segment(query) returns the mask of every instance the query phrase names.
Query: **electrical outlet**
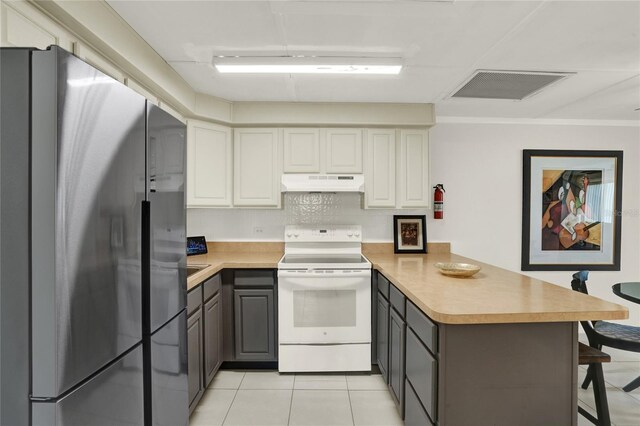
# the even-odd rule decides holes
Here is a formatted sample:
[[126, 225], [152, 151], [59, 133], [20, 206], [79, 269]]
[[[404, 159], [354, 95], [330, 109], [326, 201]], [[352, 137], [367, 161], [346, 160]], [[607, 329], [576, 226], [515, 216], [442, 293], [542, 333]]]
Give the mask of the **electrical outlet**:
[[254, 227], [253, 229], [253, 233], [256, 234], [262, 234], [263, 232], [263, 228], [261, 227]]

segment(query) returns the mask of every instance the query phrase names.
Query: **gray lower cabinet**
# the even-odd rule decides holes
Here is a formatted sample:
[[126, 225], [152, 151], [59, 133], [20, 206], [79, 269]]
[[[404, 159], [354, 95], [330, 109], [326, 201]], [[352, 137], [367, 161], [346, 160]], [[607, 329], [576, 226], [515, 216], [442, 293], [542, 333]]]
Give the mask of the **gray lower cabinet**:
[[187, 314], [188, 372], [189, 408], [190, 414], [196, 407], [208, 385], [221, 365], [223, 344], [222, 337], [222, 321], [221, 282], [220, 275], [217, 274], [189, 291], [187, 295]]
[[188, 317], [187, 326], [188, 356], [188, 384], [189, 406], [189, 412], [191, 413], [200, 400], [204, 390], [203, 376], [202, 372], [203, 368], [203, 330], [202, 313], [201, 309], [197, 309]]
[[405, 389], [405, 411], [404, 424], [407, 426], [429, 426], [433, 424], [425, 411], [408, 380], [407, 379]]
[[437, 424], [438, 392], [438, 325], [429, 319], [425, 314], [406, 298], [402, 292], [392, 284], [381, 274], [376, 271], [376, 279], [373, 284], [377, 286], [375, 329], [378, 366], [401, 416], [407, 425], [430, 425]]
[[388, 356], [388, 386], [401, 417], [404, 418], [404, 391], [405, 369], [405, 341], [406, 325], [405, 321], [406, 303], [406, 298], [402, 292], [393, 285], [389, 283], [389, 310], [388, 343], [389, 347]]
[[419, 402], [416, 406], [424, 411], [433, 422], [436, 418], [437, 400], [437, 359], [428, 351], [426, 347], [412, 330], [408, 329], [406, 337], [406, 380], [405, 394], [408, 395], [411, 391]]
[[204, 315], [204, 377], [205, 385], [209, 384], [218, 370], [222, 362], [222, 337], [223, 333], [222, 326], [221, 292], [218, 290], [209, 300], [205, 302], [203, 311]]
[[[406, 320], [407, 324], [406, 345], [405, 419], [409, 425], [409, 420], [428, 418], [434, 425], [438, 420], [438, 326], [423, 313], [412, 302], [406, 302]], [[416, 399], [410, 403], [409, 396]], [[411, 415], [409, 412], [411, 404]]]
[[239, 361], [276, 361], [276, 323], [274, 289], [254, 289], [234, 288], [234, 321], [235, 359]]
[[389, 342], [388, 338], [389, 316], [389, 302], [384, 297], [382, 293], [378, 292], [376, 315], [376, 328], [377, 362], [383, 378], [388, 384], [388, 364]]
[[389, 379], [388, 384], [393, 398], [402, 418], [404, 415], [404, 389], [405, 367], [405, 341], [406, 325], [402, 317], [395, 309], [390, 309], [389, 332], [389, 372], [388, 370]]

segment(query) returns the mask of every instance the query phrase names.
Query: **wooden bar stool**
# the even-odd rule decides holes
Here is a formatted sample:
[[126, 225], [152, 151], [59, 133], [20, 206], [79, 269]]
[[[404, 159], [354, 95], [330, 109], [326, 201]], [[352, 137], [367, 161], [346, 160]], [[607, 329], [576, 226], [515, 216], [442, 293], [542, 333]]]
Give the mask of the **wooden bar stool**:
[[579, 365], [589, 365], [589, 369], [593, 375], [593, 389], [596, 406], [597, 418], [596, 418], [578, 405], [578, 412], [586, 418], [596, 425], [605, 426], [610, 426], [611, 424], [604, 379], [602, 365], [605, 362], [610, 362], [611, 359], [609, 355], [597, 349], [579, 342]]

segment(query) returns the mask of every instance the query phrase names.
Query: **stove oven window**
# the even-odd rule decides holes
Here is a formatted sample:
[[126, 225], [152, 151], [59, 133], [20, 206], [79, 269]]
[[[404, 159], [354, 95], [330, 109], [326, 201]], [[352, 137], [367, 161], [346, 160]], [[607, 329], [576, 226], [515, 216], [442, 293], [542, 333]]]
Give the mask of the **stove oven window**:
[[294, 327], [356, 327], [356, 290], [294, 290], [293, 294], [294, 308]]

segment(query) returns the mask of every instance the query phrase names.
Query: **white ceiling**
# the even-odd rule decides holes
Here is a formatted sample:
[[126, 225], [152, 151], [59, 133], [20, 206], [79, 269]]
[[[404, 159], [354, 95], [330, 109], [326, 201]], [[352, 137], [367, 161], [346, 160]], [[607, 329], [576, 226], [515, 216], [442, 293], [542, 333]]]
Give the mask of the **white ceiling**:
[[[435, 103], [438, 116], [619, 120], [640, 120], [640, 79], [640, 1], [380, 1], [136, 1], [108, 0], [111, 6], [197, 91], [235, 101], [380, 102]], [[313, 75], [220, 75], [211, 64], [214, 55], [275, 56], [301, 54], [331, 56], [378, 56], [402, 58], [403, 70], [398, 76]], [[523, 101], [468, 99], [450, 99], [449, 95], [477, 69], [574, 72], [572, 76]]]

